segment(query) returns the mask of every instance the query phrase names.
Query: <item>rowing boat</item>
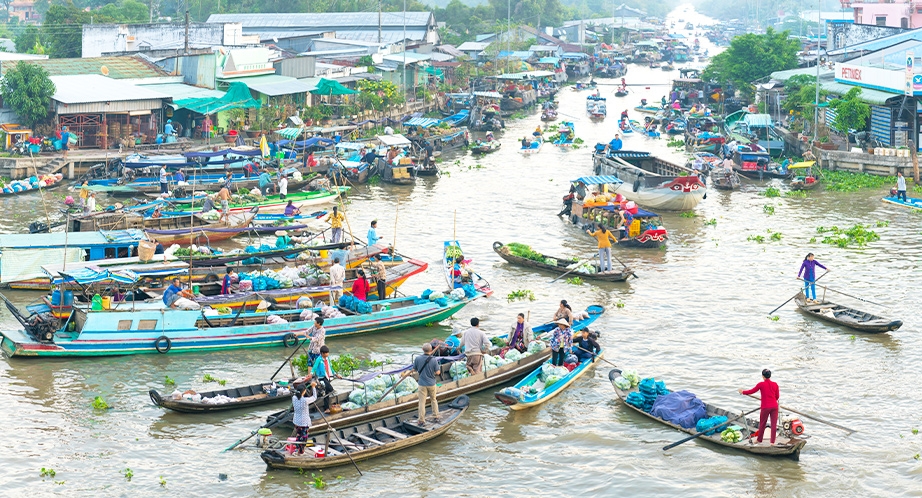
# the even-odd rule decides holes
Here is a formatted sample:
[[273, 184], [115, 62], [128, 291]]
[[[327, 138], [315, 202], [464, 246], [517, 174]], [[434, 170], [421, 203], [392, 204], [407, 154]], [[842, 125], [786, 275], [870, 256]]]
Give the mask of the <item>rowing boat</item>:
[[[345, 195], [351, 188], [347, 186], [339, 186], [310, 192], [300, 191], [289, 193], [284, 200], [278, 195], [267, 195], [258, 200], [229, 203], [229, 212], [240, 212], [247, 211], [255, 207], [259, 207], [261, 213], [283, 213], [289, 200], [298, 208], [328, 204], [334, 204], [341, 195]], [[171, 202], [183, 205], [176, 206], [175, 211], [181, 212], [201, 209], [200, 204], [194, 204], [192, 198], [184, 198], [182, 199], [171, 199]], [[196, 196], [195, 201], [201, 198]]]
[[922, 209], [922, 198], [907, 197], [905, 201], [896, 195], [892, 194], [882, 198], [881, 201], [887, 203], [912, 209]]
[[[416, 423], [416, 413], [407, 413], [385, 417], [345, 427], [309, 438], [303, 455], [297, 455], [282, 448], [265, 450], [260, 456], [270, 468], [305, 469], [322, 469], [340, 466], [385, 455], [426, 442], [443, 434], [466, 412], [469, 406], [469, 398], [461, 395], [440, 411], [438, 421], [422, 426]], [[431, 415], [431, 406], [427, 411], [427, 416]]]
[[[183, 398], [177, 399], [162, 396], [156, 389], [151, 389], [148, 394], [154, 405], [183, 413], [208, 413], [260, 406], [292, 400], [291, 395], [287, 389], [281, 390], [270, 382], [240, 387], [197, 393], [200, 398], [196, 401]], [[214, 402], [222, 397], [227, 398], [226, 402]]]
[[[580, 261], [572, 258], [561, 258], [538, 253], [543, 259], [539, 261], [518, 256], [512, 253], [509, 247], [497, 241], [493, 243], [493, 249], [505, 261], [522, 266], [550, 271], [559, 274], [572, 270], [572, 266]], [[594, 273], [580, 267], [570, 273], [587, 279], [616, 282], [624, 281], [634, 274], [633, 270], [626, 267], [618, 271], [611, 271], [601, 272], [599, 265], [592, 265], [595, 269]]]
[[842, 305], [823, 300], [815, 303], [807, 303], [803, 290], [795, 299], [797, 306], [807, 314], [821, 319], [859, 331], [871, 333], [883, 333], [899, 329], [904, 323], [900, 320], [893, 320], [875, 315]]
[[495, 152], [499, 150], [503, 143], [493, 140], [495, 141], [483, 142], [479, 141], [472, 145], [470, 151], [471, 149], [472, 154], [485, 154]]
[[[591, 360], [582, 362], [566, 375], [550, 385], [545, 384], [546, 379], [545, 374], [546, 370], [552, 366], [549, 361], [543, 364], [513, 387], [522, 394], [518, 396], [511, 395], [505, 390], [493, 394], [497, 399], [512, 410], [523, 410], [544, 403], [561, 392], [591, 369], [597, 361]], [[603, 358], [604, 349], [596, 354], [597, 358]]]
[[[776, 436], [776, 445], [759, 444], [749, 439], [753, 432], [748, 427], [758, 428], [758, 421], [744, 417], [732, 422], [740, 426], [741, 440], [735, 443], [722, 440], [720, 431], [710, 435], [703, 435], [698, 438], [718, 445], [764, 456], [790, 456], [797, 461], [801, 450], [807, 442], [803, 439], [786, 437], [779, 432]], [[682, 432], [693, 435], [699, 433], [693, 428], [686, 428], [663, 419], [646, 412], [626, 402], [628, 394], [638, 391], [636, 387], [626, 390], [620, 389], [615, 383], [615, 379], [621, 376], [622, 370], [613, 368], [609, 373], [609, 379], [618, 397], [627, 408]], [[707, 417], [718, 416], [726, 416], [729, 420], [739, 416], [739, 414], [705, 403]]]
[[449, 289], [461, 288], [461, 287], [469, 284], [473, 285], [475, 289], [489, 296], [493, 293], [489, 283], [478, 274], [471, 269], [468, 264], [470, 260], [466, 259], [458, 241], [454, 240], [444, 242], [442, 263], [443, 271]]
[[[467, 395], [512, 382], [525, 376], [547, 360], [550, 355], [550, 348], [546, 346], [543, 350], [530, 354], [510, 363], [463, 378], [452, 379], [447, 362], [437, 378], [437, 399], [441, 402], [447, 402], [461, 395]], [[394, 399], [390, 398], [352, 410], [347, 410], [326, 416], [326, 422], [312, 411], [312, 434], [327, 430], [327, 422], [336, 426], [355, 424], [384, 416], [402, 413], [414, 410], [418, 402], [416, 393]], [[574, 321], [571, 328], [575, 333], [588, 327], [602, 315], [604, 308], [598, 305], [591, 305], [585, 310], [588, 317]], [[291, 413], [289, 409], [269, 415], [266, 420], [267, 424], [291, 426]], [[537, 337], [554, 329], [557, 324], [549, 323], [533, 327], [533, 333]], [[348, 401], [349, 392], [339, 393], [329, 401], [334, 404], [342, 404]], [[490, 355], [499, 355], [503, 348], [492, 345]]]
[[[240, 213], [229, 213], [226, 220], [219, 220], [203, 225], [186, 228], [165, 230], [149, 229], [144, 231], [149, 237], [166, 246], [176, 243], [181, 244], [192, 244], [197, 242], [207, 245], [211, 243], [231, 238], [249, 229], [249, 227], [256, 215], [258, 208], [253, 208], [250, 212]], [[191, 215], [204, 221], [201, 214]]]

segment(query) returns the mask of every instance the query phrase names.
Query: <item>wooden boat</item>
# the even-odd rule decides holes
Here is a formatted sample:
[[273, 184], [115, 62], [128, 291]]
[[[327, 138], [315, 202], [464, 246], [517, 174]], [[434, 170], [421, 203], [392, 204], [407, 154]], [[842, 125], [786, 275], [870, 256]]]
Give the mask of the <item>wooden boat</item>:
[[815, 303], [808, 303], [802, 290], [799, 295], [795, 298], [795, 302], [799, 308], [810, 316], [814, 316], [823, 320], [863, 332], [874, 333], [883, 333], [899, 329], [904, 323], [900, 320], [893, 320], [875, 315], [825, 300]]
[[[273, 381], [264, 383], [197, 393], [201, 397], [201, 401], [195, 401], [183, 399], [176, 400], [167, 395], [162, 395], [155, 389], [149, 390], [149, 396], [154, 405], [179, 412], [197, 414], [248, 408], [283, 402], [291, 402], [291, 393], [279, 394], [278, 387], [273, 387]], [[233, 399], [233, 402], [219, 403], [211, 403], [204, 400], [213, 399], [219, 396]]]
[[558, 120], [558, 115], [555, 109], [546, 109], [542, 111], [541, 120], [546, 122]]
[[[506, 261], [517, 265], [549, 271], [559, 275], [570, 271], [572, 265], [576, 264], [579, 260], [571, 258], [558, 258], [553, 256], [541, 255], [545, 260], [550, 259], [555, 261], [556, 265], [540, 261], [529, 259], [514, 255], [507, 246], [498, 241], [493, 243], [493, 249], [500, 257]], [[629, 268], [625, 268], [615, 271], [599, 272], [600, 266], [594, 263], [593, 265], [596, 271], [591, 273], [581, 269], [573, 271], [570, 274], [584, 279], [617, 282], [625, 281], [634, 274], [633, 270]]]
[[[443, 248], [442, 268], [444, 276], [449, 289], [454, 289], [464, 285], [471, 284], [480, 292], [482, 292], [488, 296], [492, 295], [493, 291], [490, 287], [490, 284], [466, 264], [464, 255], [458, 240], [444, 241]], [[457, 272], [461, 273], [460, 277], [460, 282], [456, 282]]]
[[805, 161], [788, 165], [788, 169], [791, 173], [790, 189], [795, 190], [814, 190], [820, 183], [820, 178], [812, 173], [812, 168], [816, 161]]
[[[438, 391], [437, 398], [440, 403], [449, 401], [461, 395], [470, 394], [512, 382], [528, 374], [550, 357], [550, 348], [546, 346], [544, 350], [530, 354], [508, 364], [467, 377], [455, 380], [451, 376], [447, 368], [442, 368], [437, 380]], [[393, 400], [389, 399], [354, 410], [349, 410], [326, 416], [327, 421], [335, 427], [371, 420], [387, 415], [397, 414], [415, 410], [418, 403], [418, 396], [414, 393]], [[604, 313], [604, 307], [597, 305], [591, 305], [585, 310], [588, 318], [575, 320], [571, 327], [574, 332], [578, 332], [590, 326]], [[291, 426], [291, 408], [268, 415], [266, 420], [267, 424]], [[328, 430], [327, 424], [312, 410], [312, 434]], [[553, 322], [533, 327], [533, 332], [536, 337], [551, 331], [557, 326]], [[349, 392], [342, 392], [331, 398], [331, 403], [343, 404], [348, 400]], [[491, 346], [490, 355], [499, 355], [503, 348], [497, 346]], [[497, 337], [506, 338], [506, 333]]]
[[661, 106], [649, 105], [644, 105], [640, 106], [633, 107], [635, 111], [647, 114], [655, 114], [662, 110]]
[[478, 141], [471, 146], [471, 152], [474, 154], [486, 154], [498, 151], [502, 144], [501, 142], [495, 140], [487, 142], [482, 142]]
[[[560, 393], [591, 369], [597, 362], [590, 359], [579, 364], [568, 374], [548, 387], [539, 379], [545, 368], [551, 366], [550, 362], [546, 362], [513, 387], [523, 393], [518, 397], [511, 396], [502, 391], [493, 394], [498, 400], [511, 409], [516, 411], [525, 409], [542, 404]], [[604, 354], [604, 349], [597, 353], [597, 358], [602, 358]], [[536, 392], [531, 392], [532, 388]]]
[[[782, 424], [778, 423], [778, 431], [775, 445], [763, 444], [756, 444], [755, 440], [748, 440], [751, 434], [750, 427], [758, 428], [758, 420], [743, 418], [730, 423], [730, 425], [741, 426], [742, 440], [735, 443], [722, 441], [720, 431], [712, 435], [703, 435], [698, 438], [718, 445], [743, 451], [753, 454], [765, 456], [788, 456], [797, 460], [802, 449], [806, 443], [806, 439], [793, 438], [782, 435]], [[621, 369], [612, 369], [609, 373], [609, 379], [618, 397], [625, 407], [684, 433], [693, 435], [698, 433], [694, 428], [688, 429], [655, 416], [627, 403], [626, 398], [632, 392], [637, 392], [637, 387], [622, 391], [615, 383], [615, 379], [621, 375]], [[706, 416], [726, 416], [729, 420], [740, 414], [725, 410], [705, 402]]]
[[542, 136], [537, 136], [532, 139], [527, 148], [523, 146], [520, 150], [522, 154], [527, 156], [529, 155], [538, 153], [543, 145], [544, 141]]
[[891, 195], [882, 198], [881, 201], [886, 203], [908, 208], [913, 209], [922, 209], [922, 199], [918, 198], [911, 197], [907, 197], [906, 202], [896, 196], [895, 192], [892, 192]]
[[63, 175], [59, 173], [55, 174], [42, 175], [39, 179], [38, 187], [34, 187], [28, 183], [28, 179], [22, 180], [14, 180], [7, 182], [0, 181], [0, 198], [13, 196], [35, 192], [51, 190], [63, 185]]
[[[258, 212], [258, 208], [254, 208], [246, 213], [230, 213], [225, 221], [217, 221], [192, 227], [181, 229], [162, 230], [152, 229], [145, 230], [146, 234], [166, 247], [174, 243], [189, 245], [196, 243], [202, 243], [207, 244], [231, 238], [247, 230]], [[201, 219], [202, 215], [197, 214], [192, 216]]]
[[[418, 416], [413, 412], [390, 416], [341, 428], [309, 438], [303, 455], [294, 454], [281, 449], [271, 449], [263, 452], [260, 456], [270, 468], [305, 469], [321, 469], [341, 466], [385, 455], [424, 443], [445, 433], [469, 408], [469, 398], [463, 394], [441, 409], [439, 421], [421, 426], [414, 419]], [[427, 416], [431, 416], [431, 405], [427, 410]]]
[[734, 170], [730, 170], [720, 167], [718, 168], [712, 168], [709, 173], [709, 177], [707, 187], [722, 190], [739, 190], [741, 185], [739, 174]]
[[619, 243], [613, 246], [619, 248], [634, 247], [655, 249], [663, 245], [668, 237], [668, 233], [663, 224], [662, 216], [640, 208], [636, 208], [636, 213], [632, 215], [634, 219], [624, 234], [618, 227], [620, 223], [620, 217], [617, 206], [612, 205], [574, 201], [571, 208], [571, 214], [568, 220], [579, 227], [583, 231], [596, 228], [600, 223], [619, 237]]
[[[257, 206], [260, 212], [269, 214], [278, 213], [283, 213], [288, 201], [292, 201], [293, 205], [300, 208], [335, 203], [340, 196], [346, 194], [351, 188], [347, 186], [334, 186], [313, 191], [306, 191], [290, 192], [283, 201], [279, 195], [270, 195], [262, 197], [259, 201], [245, 201], [228, 204], [230, 213], [248, 211]], [[194, 198], [171, 199], [171, 202], [180, 204], [173, 209], [180, 212], [201, 209], [201, 197]]]
[[668, 63], [666, 64], [665, 64], [660, 67], [662, 71], [671, 71], [675, 70], [675, 66], [673, 64], [669, 63]]
[[651, 138], [656, 138], [660, 137], [661, 133], [654, 129], [648, 130], [636, 120], [630, 120], [631, 128], [632, 126], [633, 131]]
[[603, 176], [613, 176], [622, 183], [612, 183], [613, 191], [649, 209], [684, 211], [692, 209], [704, 198], [706, 187], [692, 169], [673, 163], [652, 155], [648, 152], [624, 150], [616, 151], [603, 151], [593, 151], [593, 161], [595, 174]]
[[626, 89], [619, 88], [619, 89], [615, 91], [615, 96], [618, 97], [623, 97], [628, 95], [629, 91]]

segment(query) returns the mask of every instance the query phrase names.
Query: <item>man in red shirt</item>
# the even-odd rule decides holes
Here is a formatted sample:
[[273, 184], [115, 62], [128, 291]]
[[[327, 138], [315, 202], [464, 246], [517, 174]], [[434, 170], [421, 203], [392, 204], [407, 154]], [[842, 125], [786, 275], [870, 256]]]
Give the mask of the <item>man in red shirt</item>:
[[763, 381], [759, 383], [751, 389], [747, 390], [739, 389], [738, 392], [744, 395], [750, 395], [758, 391], [761, 397], [761, 407], [759, 428], [757, 442], [762, 443], [767, 420], [770, 416], [771, 424], [771, 436], [770, 441], [773, 446], [775, 444], [778, 413], [779, 408], [778, 401], [780, 394], [778, 385], [770, 379], [771, 375], [771, 371], [765, 368], [762, 372]]

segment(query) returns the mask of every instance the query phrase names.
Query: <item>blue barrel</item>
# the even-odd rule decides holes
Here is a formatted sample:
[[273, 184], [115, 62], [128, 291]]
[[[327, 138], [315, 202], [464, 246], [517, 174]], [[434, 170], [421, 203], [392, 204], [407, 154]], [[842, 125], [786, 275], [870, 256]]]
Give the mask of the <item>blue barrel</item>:
[[54, 306], [58, 306], [60, 305], [61, 297], [61, 291], [56, 289], [52, 291], [51, 298], [51, 304]]
[[73, 291], [67, 290], [64, 292], [63, 299], [63, 304], [66, 306], [72, 306], [74, 302], [74, 296]]
[[54, 140], [52, 143], [54, 148], [54, 150], [58, 151], [61, 150], [63, 142], [59, 139], [58, 140]]

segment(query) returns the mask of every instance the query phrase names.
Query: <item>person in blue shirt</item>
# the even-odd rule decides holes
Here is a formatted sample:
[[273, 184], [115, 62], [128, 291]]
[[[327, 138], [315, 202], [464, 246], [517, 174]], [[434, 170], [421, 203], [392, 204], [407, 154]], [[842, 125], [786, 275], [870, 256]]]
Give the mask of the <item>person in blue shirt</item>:
[[449, 347], [448, 355], [455, 355], [459, 353], [460, 345], [460, 337], [459, 337], [462, 332], [460, 329], [451, 335], [445, 340], [445, 344]]
[[270, 189], [272, 188], [272, 184], [270, 176], [267, 170], [263, 169], [259, 176], [258, 187], [263, 195], [265, 196]]
[[176, 173], [174, 178], [177, 183], [185, 181], [185, 177], [182, 171], [183, 170], [178, 170]]
[[172, 124], [172, 120], [168, 119], [164, 127], [164, 135], [172, 135], [175, 133], [175, 129], [173, 125]]
[[332, 363], [329, 357], [330, 351], [328, 347], [324, 345], [320, 349], [320, 356], [316, 358], [311, 368], [311, 372], [319, 382], [323, 384], [325, 394], [324, 399], [324, 407], [325, 413], [329, 413], [330, 403], [330, 396], [334, 391], [331, 381], [333, 378], [342, 379], [342, 377], [334, 371]]
[[163, 296], [163, 301], [165, 305], [170, 306], [175, 299], [174, 295], [176, 295], [182, 291], [182, 287], [179, 278], [174, 278], [170, 286], [164, 291]]
[[367, 241], [369, 247], [376, 244], [382, 239], [378, 235], [376, 231], [377, 224], [377, 220], [373, 220], [370, 225], [370, 229], [368, 230], [367, 237]]
[[225, 295], [232, 293], [232, 287], [234, 280], [235, 273], [233, 268], [227, 268], [226, 273], [223, 279], [220, 294]]
[[610, 141], [609, 146], [609, 151], [618, 151], [622, 149], [623, 145], [622, 139], [620, 138], [620, 134], [616, 134], [614, 138]]

